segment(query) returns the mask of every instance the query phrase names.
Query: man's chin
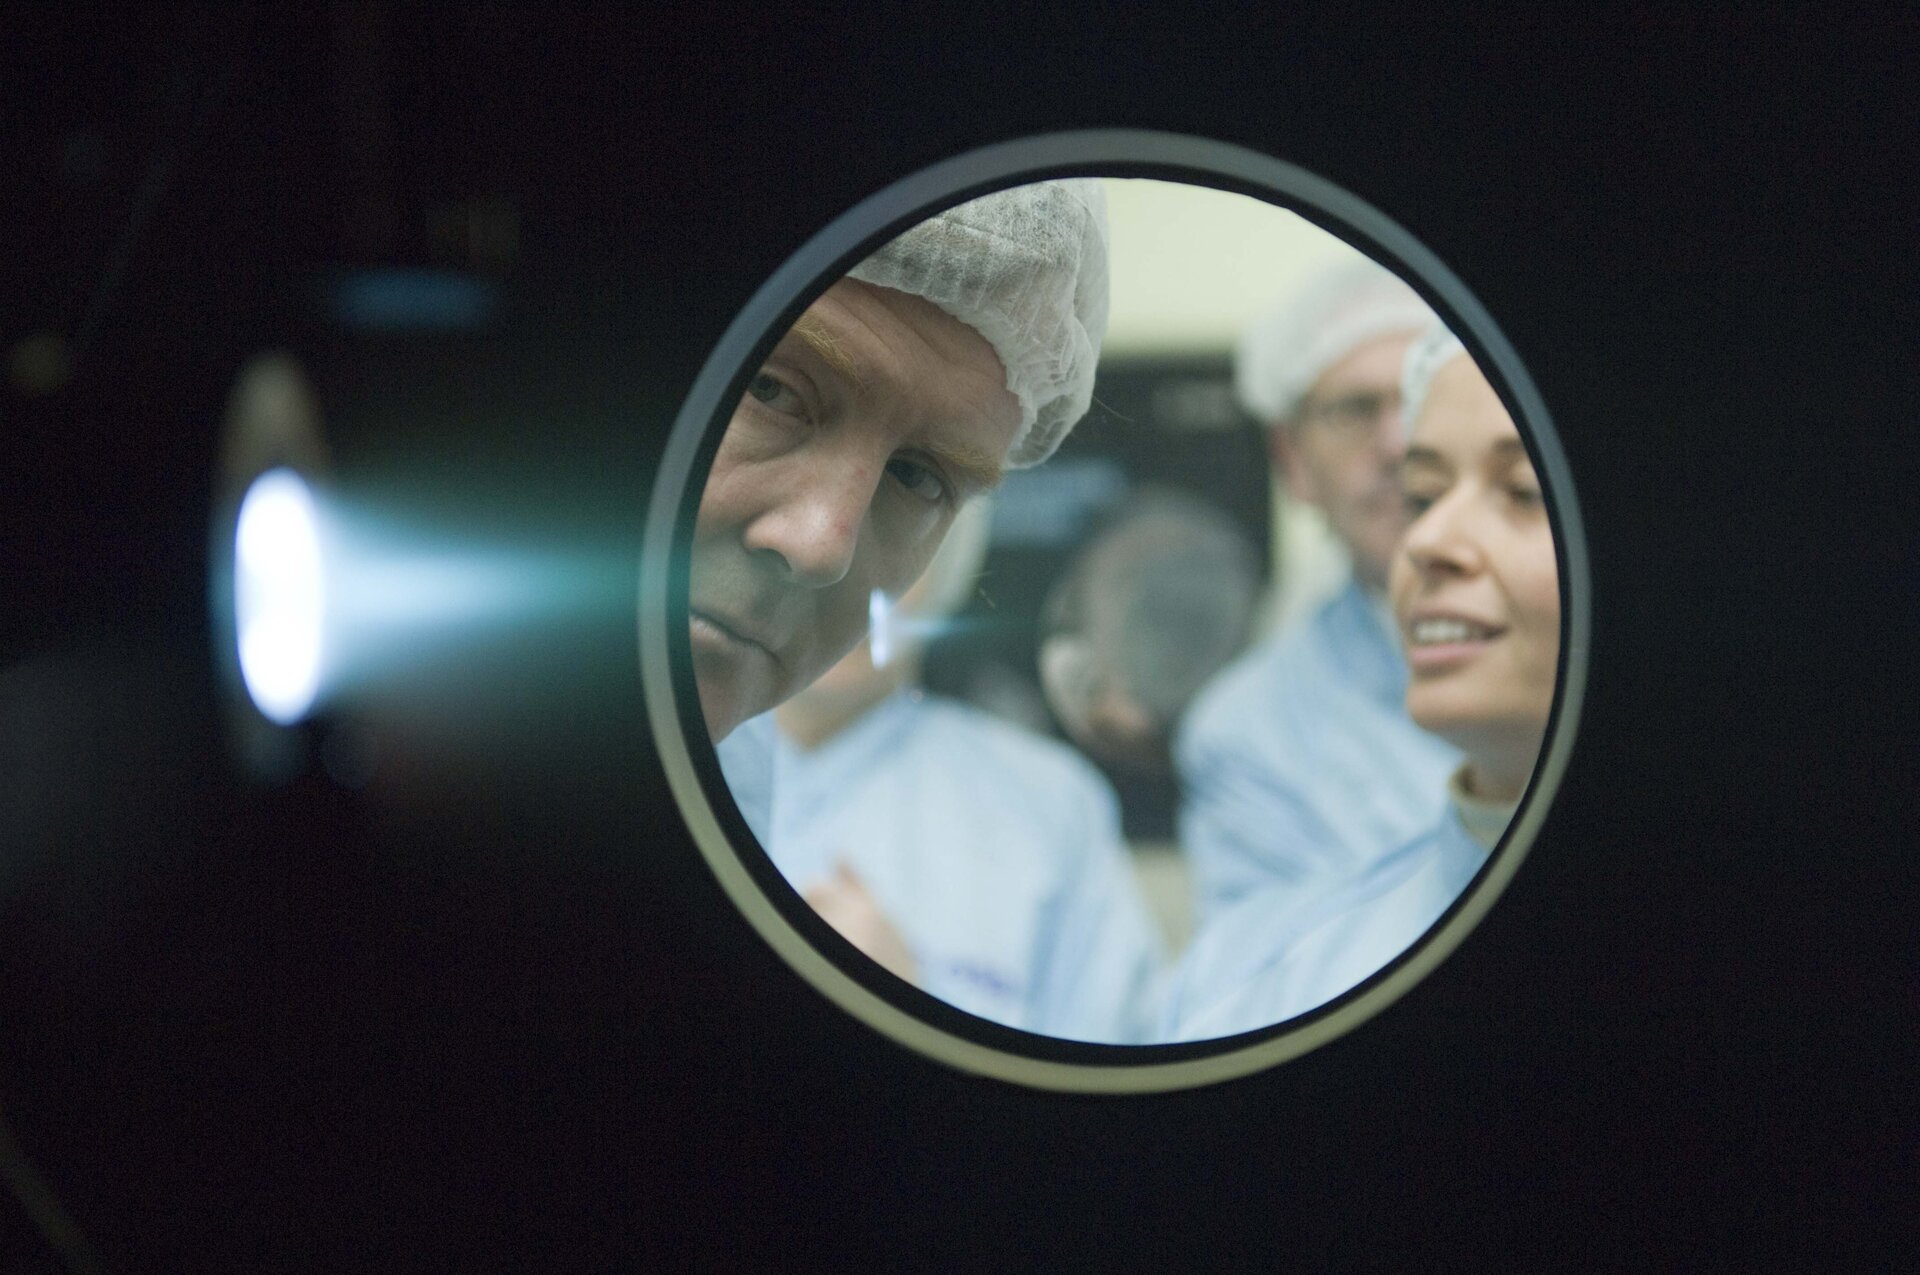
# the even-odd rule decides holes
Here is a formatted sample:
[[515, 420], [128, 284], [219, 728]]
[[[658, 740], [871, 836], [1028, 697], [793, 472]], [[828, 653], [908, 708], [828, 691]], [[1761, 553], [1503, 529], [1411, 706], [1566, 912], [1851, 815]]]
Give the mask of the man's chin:
[[723, 741], [748, 715], [740, 711], [737, 698], [726, 690], [701, 684], [699, 694], [703, 719], [711, 742], [716, 745]]

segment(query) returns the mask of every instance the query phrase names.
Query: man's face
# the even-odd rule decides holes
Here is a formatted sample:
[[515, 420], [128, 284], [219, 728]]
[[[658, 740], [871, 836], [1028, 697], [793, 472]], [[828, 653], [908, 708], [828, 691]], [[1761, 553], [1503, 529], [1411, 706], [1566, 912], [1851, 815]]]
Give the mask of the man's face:
[[807, 310], [750, 383], [718, 449], [697, 516], [691, 578], [691, 644], [703, 714], [714, 741], [805, 687], [857, 644], [867, 628], [871, 593], [899, 597], [927, 566], [962, 503], [996, 483], [1021, 419], [994, 349], [976, 331], [919, 297], [849, 279], [838, 282]]
[[1397, 472], [1404, 447], [1399, 388], [1402, 362], [1415, 332], [1379, 337], [1356, 346], [1317, 379], [1290, 420], [1275, 425], [1272, 436], [1275, 461], [1283, 472], [1291, 495], [1322, 510], [1334, 535], [1351, 551], [1356, 575], [1370, 588], [1384, 588], [1388, 565], [1406, 523]]

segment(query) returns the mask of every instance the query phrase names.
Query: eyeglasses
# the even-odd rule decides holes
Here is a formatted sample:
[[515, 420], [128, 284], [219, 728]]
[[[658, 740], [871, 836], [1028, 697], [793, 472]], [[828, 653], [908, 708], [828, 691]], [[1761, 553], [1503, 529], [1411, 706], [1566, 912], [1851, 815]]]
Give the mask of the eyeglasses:
[[1385, 393], [1358, 391], [1325, 400], [1303, 404], [1297, 416], [1298, 428], [1303, 430], [1310, 427], [1323, 429], [1329, 436], [1343, 443], [1357, 444], [1376, 435], [1386, 417], [1398, 415], [1403, 400], [1397, 391]]

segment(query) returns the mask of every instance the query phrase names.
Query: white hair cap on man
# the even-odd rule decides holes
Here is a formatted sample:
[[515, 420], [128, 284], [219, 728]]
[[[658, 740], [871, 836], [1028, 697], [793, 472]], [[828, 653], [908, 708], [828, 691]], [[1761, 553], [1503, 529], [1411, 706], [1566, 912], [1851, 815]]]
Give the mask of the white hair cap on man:
[[1380, 337], [1423, 329], [1435, 321], [1435, 314], [1409, 285], [1372, 260], [1360, 256], [1319, 273], [1245, 330], [1235, 352], [1235, 387], [1242, 406], [1263, 425], [1290, 418], [1319, 377], [1358, 346]]
[[1401, 382], [1403, 423], [1409, 436], [1434, 380], [1440, 369], [1454, 358], [1468, 356], [1464, 346], [1445, 325], [1435, 321], [1410, 346], [1403, 361]]
[[1007, 387], [1019, 402], [1023, 421], [1005, 462], [1010, 469], [1034, 466], [1048, 458], [1088, 408], [1109, 306], [1108, 228], [1104, 190], [1097, 178], [1040, 181], [988, 194], [944, 211], [906, 230], [847, 272], [851, 278], [923, 297], [980, 333], [990, 343], [1005, 369]]

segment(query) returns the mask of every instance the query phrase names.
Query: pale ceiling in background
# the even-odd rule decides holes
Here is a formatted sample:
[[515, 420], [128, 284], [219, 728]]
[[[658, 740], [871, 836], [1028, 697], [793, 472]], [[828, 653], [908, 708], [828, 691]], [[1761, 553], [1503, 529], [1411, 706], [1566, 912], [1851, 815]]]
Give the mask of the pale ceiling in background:
[[1226, 353], [1244, 326], [1323, 266], [1356, 253], [1343, 242], [1291, 212], [1243, 195], [1158, 180], [1103, 178], [1109, 200], [1112, 285], [1111, 311], [1104, 355]]

